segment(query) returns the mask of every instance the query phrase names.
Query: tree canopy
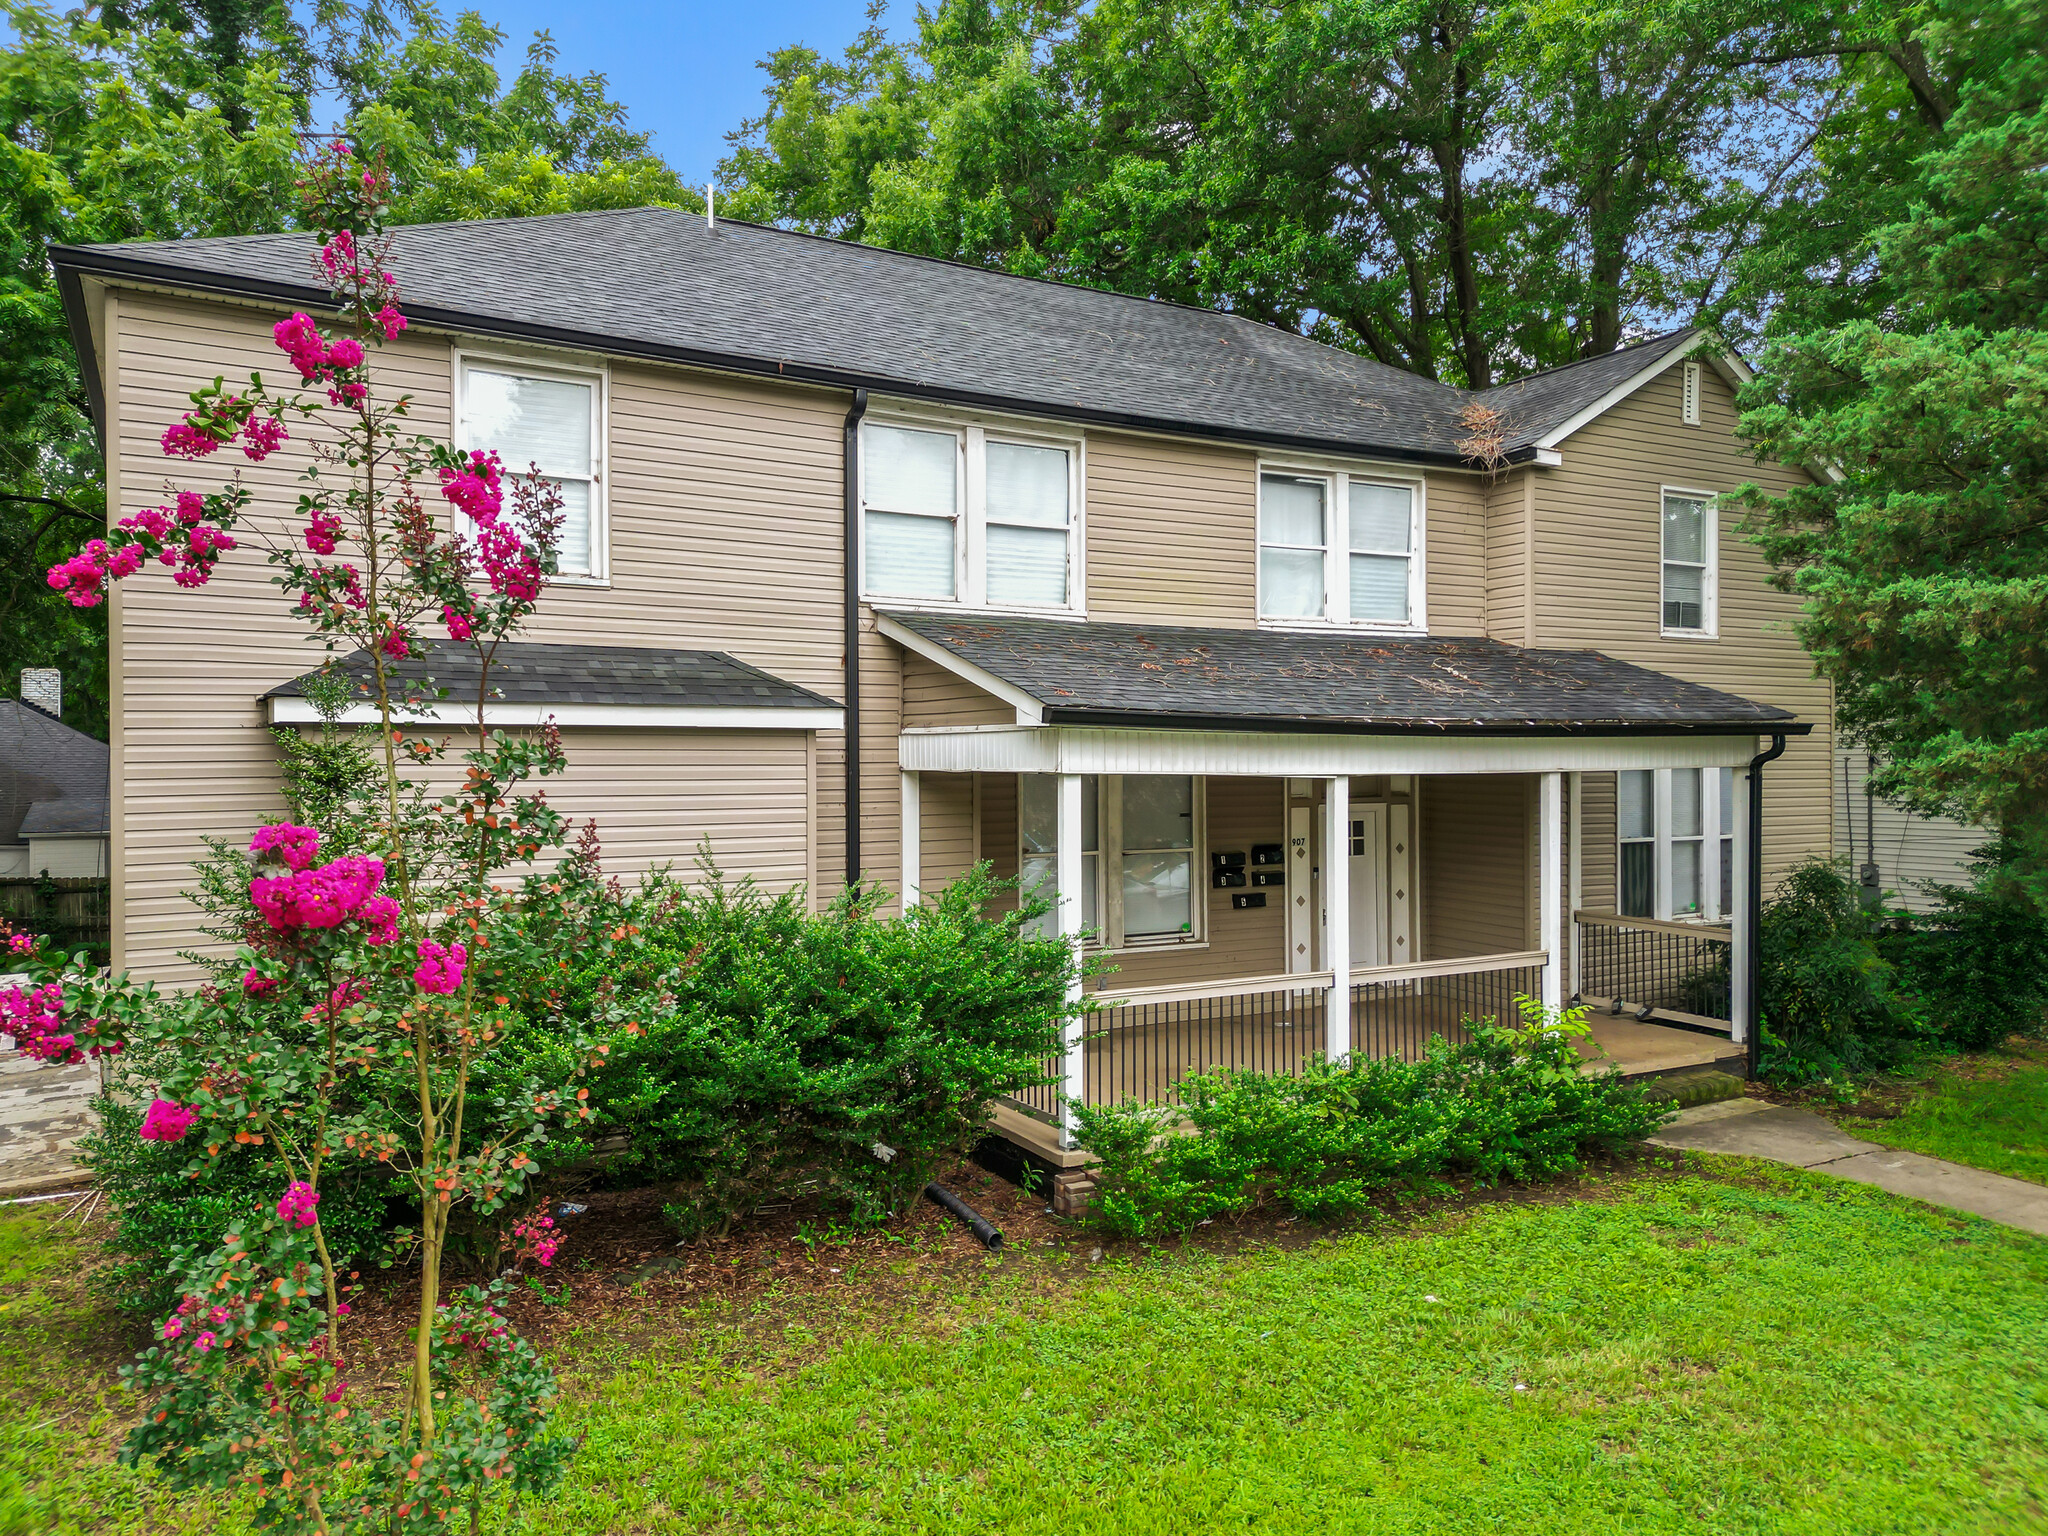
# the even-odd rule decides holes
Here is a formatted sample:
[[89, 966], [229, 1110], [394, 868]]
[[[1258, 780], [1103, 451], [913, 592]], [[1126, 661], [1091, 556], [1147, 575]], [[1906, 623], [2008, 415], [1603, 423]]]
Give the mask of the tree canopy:
[[[1778, 499], [1751, 492], [1750, 530], [1806, 603], [1801, 636], [1836, 689], [1839, 723], [1883, 756], [1879, 791], [1925, 812], [1949, 812], [2010, 833], [2025, 854], [2020, 873], [2048, 895], [2048, 179], [2048, 7], [2039, 0], [1994, 0], [1932, 16], [1921, 30], [1938, 92], [1908, 180], [1887, 199], [1860, 185], [1838, 189], [1855, 207], [1888, 206], [1895, 215], [1869, 233], [1866, 264], [1837, 263], [1839, 280], [1787, 302], [1774, 322], [1759, 378], [1745, 393], [1744, 429], [1760, 453], [1822, 467], [1824, 478]], [[1858, 175], [1859, 157], [1845, 155], [1841, 174]]]

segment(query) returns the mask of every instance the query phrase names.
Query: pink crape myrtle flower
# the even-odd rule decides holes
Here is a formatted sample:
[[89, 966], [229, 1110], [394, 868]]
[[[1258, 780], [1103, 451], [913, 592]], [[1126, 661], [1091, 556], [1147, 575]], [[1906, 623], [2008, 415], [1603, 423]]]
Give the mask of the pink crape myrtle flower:
[[281, 420], [274, 416], [252, 415], [241, 431], [244, 455], [253, 462], [261, 462], [281, 447], [289, 435]]
[[308, 549], [317, 554], [331, 555], [336, 552], [342, 527], [339, 517], [329, 511], [319, 510], [314, 513], [305, 530], [304, 539]]
[[273, 334], [276, 345], [287, 354], [300, 373], [302, 381], [310, 382], [318, 377], [325, 364], [326, 350], [324, 341], [310, 317], [300, 311], [274, 327]]
[[210, 455], [220, 447], [219, 440], [187, 419], [167, 428], [161, 439], [161, 450], [168, 456], [196, 459]]
[[394, 660], [404, 660], [411, 654], [408, 633], [403, 625], [395, 625], [382, 642], [380, 648], [384, 654]]
[[250, 882], [250, 896], [267, 925], [278, 931], [334, 928], [354, 914], [376, 891], [386, 871], [381, 858], [347, 855], [319, 867], [297, 870], [285, 876], [257, 877]]
[[246, 971], [241, 984], [246, 995], [253, 998], [267, 996], [278, 990], [279, 983], [276, 979], [264, 975], [252, 967]]
[[316, 1224], [318, 1196], [312, 1187], [302, 1181], [294, 1181], [277, 1205], [277, 1214], [287, 1223], [301, 1227], [310, 1227]]
[[466, 947], [459, 943], [444, 946], [433, 940], [422, 940], [416, 948], [420, 963], [414, 970], [414, 980], [423, 992], [451, 995], [461, 987], [467, 956]]
[[372, 946], [381, 946], [395, 941], [399, 935], [400, 906], [393, 898], [382, 895], [373, 895], [362, 903], [354, 916], [367, 927], [366, 942]]
[[443, 604], [442, 617], [451, 641], [466, 642], [472, 638], [472, 621], [469, 616], [449, 605]]
[[204, 1331], [195, 1336], [192, 1347], [195, 1354], [205, 1354], [215, 1346], [218, 1336], [213, 1331]]
[[360, 979], [351, 977], [335, 985], [329, 995], [327, 1006], [330, 1010], [337, 1011], [362, 1000], [365, 994], [364, 987]]
[[249, 851], [258, 854], [273, 853], [292, 871], [304, 871], [311, 865], [317, 851], [320, 835], [316, 828], [286, 822], [267, 825], [258, 829], [252, 838]]
[[145, 1113], [139, 1132], [141, 1139], [171, 1144], [182, 1139], [190, 1130], [197, 1118], [196, 1112], [188, 1106], [156, 1096]]
[[161, 1336], [164, 1341], [171, 1341], [176, 1339], [183, 1333], [184, 1325], [182, 1318], [174, 1315], [165, 1321], [162, 1327]]
[[407, 327], [407, 319], [394, 307], [386, 303], [373, 318], [382, 330], [386, 340], [392, 340]]
[[365, 354], [361, 343], [353, 338], [344, 337], [331, 344], [327, 349], [325, 361], [329, 367], [341, 369], [353, 369], [362, 366], [365, 360]]
[[10, 955], [22, 955], [30, 953], [37, 943], [37, 936], [24, 933], [10, 935], [7, 941], [7, 949]]
[[469, 456], [467, 470], [443, 468], [438, 471], [444, 497], [481, 525], [487, 525], [495, 520], [504, 505], [501, 484], [502, 466], [495, 452], [473, 451]]

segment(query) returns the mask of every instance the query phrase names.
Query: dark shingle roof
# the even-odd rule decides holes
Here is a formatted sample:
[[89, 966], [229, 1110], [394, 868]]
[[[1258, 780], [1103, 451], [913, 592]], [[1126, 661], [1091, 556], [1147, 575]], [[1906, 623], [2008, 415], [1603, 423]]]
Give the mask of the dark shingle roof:
[[[1455, 462], [1466, 392], [1235, 315], [1008, 274], [761, 226], [723, 221], [712, 232], [699, 214], [648, 208], [408, 226], [397, 231], [393, 261], [404, 283], [403, 306], [416, 322], [592, 348], [1042, 412], [1059, 417], [1254, 441]], [[312, 236], [287, 234], [52, 248], [59, 270], [92, 270], [260, 295], [306, 307], [326, 301], [311, 277]], [[1571, 413], [1536, 423], [1532, 397], [1515, 426], [1528, 442]], [[1540, 393], [1562, 397], [1564, 369]]]
[[1683, 328], [1627, 346], [1604, 355], [1532, 375], [1476, 394], [1477, 401], [1501, 412], [1509, 450], [1535, 444], [1634, 375], [1698, 343], [1702, 334], [1697, 328]]
[[1478, 638], [1399, 637], [1073, 622], [1014, 618], [957, 618], [891, 611], [886, 617], [1040, 701], [1048, 724], [1150, 724], [1373, 733], [1502, 734], [1807, 731], [1792, 714], [1588, 651], [1534, 650]]
[[20, 836], [25, 840], [31, 837], [82, 836], [106, 836], [110, 830], [109, 796], [103, 794], [38, 801], [29, 808], [21, 823]]
[[[836, 702], [718, 652], [516, 642], [499, 645], [490, 673], [497, 702], [516, 704], [652, 705], [778, 709], [838, 708]], [[399, 674], [447, 689], [452, 699], [474, 698], [480, 664], [472, 648], [450, 646], [396, 666]], [[335, 661], [336, 668], [366, 684], [372, 673], [367, 653], [357, 650]], [[264, 698], [304, 696], [300, 678], [271, 689]]]
[[24, 818], [34, 805], [78, 798], [98, 798], [103, 819], [109, 784], [109, 745], [63, 724], [45, 711], [15, 699], [0, 699], [0, 843], [19, 843]]

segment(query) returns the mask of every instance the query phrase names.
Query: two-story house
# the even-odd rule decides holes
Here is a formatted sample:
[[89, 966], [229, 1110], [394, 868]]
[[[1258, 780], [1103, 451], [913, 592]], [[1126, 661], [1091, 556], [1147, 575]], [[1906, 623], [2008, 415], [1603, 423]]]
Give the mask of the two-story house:
[[[1746, 479], [1783, 487], [1805, 471], [1750, 461], [1733, 433], [1739, 365], [1683, 331], [1490, 391], [1499, 451], [1476, 454], [1469, 394], [1239, 318], [668, 210], [636, 210], [405, 228], [394, 254], [412, 327], [381, 358], [423, 428], [558, 478], [570, 512], [560, 578], [507, 675], [502, 724], [560, 723], [573, 766], [552, 799], [600, 822], [611, 871], [688, 864], [702, 838], [728, 873], [827, 895], [858, 869], [917, 899], [979, 860], [1059, 897], [1047, 922], [1108, 952], [1104, 1011], [1058, 1063], [1070, 1097], [1161, 1096], [1184, 1071], [1216, 1062], [1285, 1068], [1311, 1051], [1415, 1051], [1430, 1030], [1511, 1009], [1513, 993], [1593, 1000], [1615, 1053], [1643, 1068], [1736, 1055], [1750, 1035], [1744, 914], [1757, 885], [1832, 843], [1828, 694], [1788, 628], [1794, 613], [1720, 500]], [[115, 595], [112, 814], [116, 963], [174, 982], [194, 929], [182, 895], [205, 836], [238, 837], [279, 809], [271, 725], [313, 718], [292, 682], [317, 662], [254, 556], [230, 558], [198, 593], [137, 579]], [[111, 505], [124, 512], [159, 498], [168, 468], [156, 444], [195, 381], [277, 367], [273, 321], [322, 304], [303, 235], [59, 249], [53, 254], [107, 448]], [[299, 462], [288, 452], [246, 472], [252, 487], [288, 507]], [[1058, 1115], [1051, 1089], [1011, 1116], [1026, 1132]]]

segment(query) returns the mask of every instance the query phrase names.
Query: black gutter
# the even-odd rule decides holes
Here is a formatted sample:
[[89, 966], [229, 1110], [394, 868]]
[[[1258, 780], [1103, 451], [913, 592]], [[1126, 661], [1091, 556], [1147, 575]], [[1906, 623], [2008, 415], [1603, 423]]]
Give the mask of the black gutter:
[[1810, 723], [1747, 720], [1700, 722], [1689, 721], [1519, 722], [1364, 721], [1316, 718], [1151, 713], [1135, 711], [1100, 711], [1069, 707], [1046, 707], [1041, 711], [1044, 724], [1162, 729], [1242, 730], [1262, 732], [1374, 736], [1479, 737], [1585, 737], [1772, 734], [1805, 735], [1813, 729]]
[[845, 788], [845, 844], [846, 884], [850, 887], [859, 880], [861, 869], [860, 802], [861, 745], [860, 716], [860, 529], [859, 442], [860, 424], [868, 406], [868, 390], [857, 387], [843, 425], [844, 564]]
[[[934, 386], [912, 381], [505, 319], [407, 303], [406, 314], [414, 325], [471, 335], [524, 341], [561, 348], [842, 389], [864, 390], [982, 410], [1022, 413], [1089, 425], [1258, 446], [1347, 455], [1469, 471], [1487, 468], [1464, 455], [1336, 439], [1235, 430], [1226, 425], [1155, 417]], [[79, 247], [52, 246], [49, 253], [62, 281], [67, 272], [129, 278], [191, 292], [264, 299], [304, 310], [335, 311], [331, 296], [312, 287], [261, 279], [195, 274], [186, 269]], [[1538, 451], [1533, 444], [1512, 449], [1497, 468], [1535, 462]], [[105, 408], [94, 390], [96, 421]], [[92, 357], [89, 344], [81, 352], [82, 363]]]
[[1760, 1067], [1762, 1025], [1760, 971], [1762, 828], [1762, 768], [1787, 750], [1787, 730], [1773, 728], [1771, 748], [1753, 758], [1748, 765], [1748, 798], [1747, 859], [1749, 875], [1744, 917], [1747, 933], [1748, 974], [1744, 979], [1747, 996], [1748, 1036], [1746, 1043], [1746, 1072], [1754, 1080]]

